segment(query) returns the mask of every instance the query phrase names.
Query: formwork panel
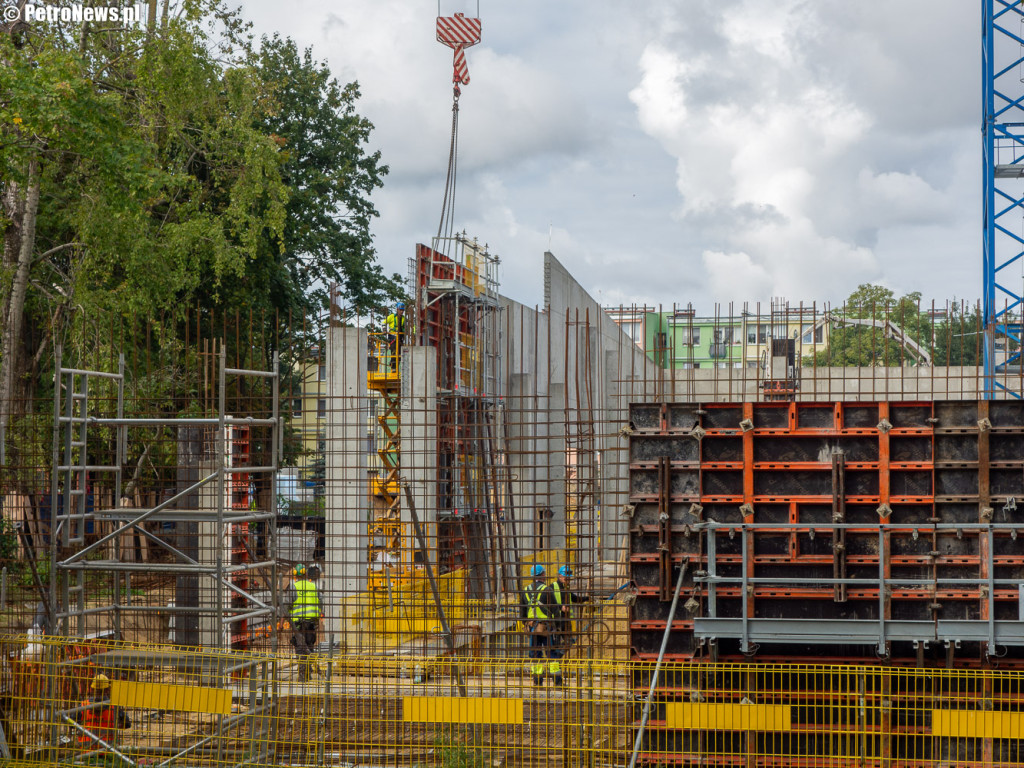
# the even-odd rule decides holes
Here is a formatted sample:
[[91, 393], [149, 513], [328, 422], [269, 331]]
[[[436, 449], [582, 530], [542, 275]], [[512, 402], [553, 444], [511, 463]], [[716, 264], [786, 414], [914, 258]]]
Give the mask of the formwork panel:
[[[642, 421], [650, 428], [634, 437], [630, 566], [636, 593], [629, 627], [635, 661], [655, 659], [670, 620], [666, 658], [694, 666], [692, 672], [677, 671], [661, 680], [641, 752], [643, 764], [749, 765], [753, 754], [758, 765], [1022, 765], [1018, 739], [1024, 704], [1020, 683], [1002, 699], [978, 680], [889, 677], [894, 666], [954, 669], [959, 665], [1024, 670], [1024, 625], [1019, 586], [1024, 574], [1024, 519], [1016, 514], [1018, 497], [1024, 504], [1024, 404], [975, 401], [636, 405], [630, 411], [634, 427]], [[786, 661], [789, 679], [729, 677], [728, 666], [760, 658]], [[828, 660], [874, 664], [850, 679], [798, 673], [799, 665]], [[729, 715], [739, 703], [767, 709], [755, 728]], [[658, 484], [657, 471], [640, 457], [667, 457], [670, 477]], [[675, 615], [669, 599], [684, 561], [686, 569]], [[698, 716], [719, 718], [719, 728], [688, 727]], [[963, 715], [988, 701], [976, 723]], [[785, 710], [785, 727], [765, 728]], [[634, 685], [650, 683], [648, 674], [634, 672]], [[720, 663], [713, 675], [700, 671], [707, 663]]]

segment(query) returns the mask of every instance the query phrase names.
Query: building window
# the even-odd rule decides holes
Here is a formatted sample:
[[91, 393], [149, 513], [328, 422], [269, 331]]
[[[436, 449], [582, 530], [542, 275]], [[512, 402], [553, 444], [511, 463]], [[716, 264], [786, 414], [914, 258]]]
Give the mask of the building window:
[[689, 346], [698, 345], [700, 342], [700, 328], [685, 326], [681, 327], [677, 326], [674, 332], [679, 344]]
[[812, 339], [812, 333], [810, 329], [806, 329], [802, 339], [804, 344], [819, 344], [823, 343], [823, 333], [824, 325], [819, 325], [813, 328], [813, 342]]
[[768, 336], [768, 324], [761, 324], [756, 326], [752, 325], [748, 326], [747, 335], [747, 340], [748, 344], [765, 344]]
[[302, 412], [302, 398], [294, 398], [292, 401], [292, 410], [293, 418], [297, 419], [301, 418]]
[[317, 418], [321, 419], [326, 418], [326, 414], [327, 408], [326, 403], [326, 399], [320, 398], [317, 402]]
[[730, 327], [724, 328], [714, 328], [714, 342], [721, 344], [730, 344], [734, 343], [734, 329]]
[[322, 364], [318, 366], [318, 381], [322, 382], [326, 381], [326, 365]]
[[747, 368], [750, 369], [756, 369], [758, 366], [758, 362], [755, 360], [748, 360], [747, 363]]

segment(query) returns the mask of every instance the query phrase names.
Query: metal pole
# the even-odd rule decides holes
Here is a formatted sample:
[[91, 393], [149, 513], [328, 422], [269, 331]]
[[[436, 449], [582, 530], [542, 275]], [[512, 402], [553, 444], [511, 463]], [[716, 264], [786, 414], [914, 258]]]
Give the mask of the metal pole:
[[[439, 591], [428, 555], [425, 539], [413, 499], [409, 484], [404, 482], [403, 487], [417, 539], [420, 552], [427, 575], [444, 635], [450, 650], [454, 655], [455, 647], [454, 635], [448, 623], [440, 597]], [[455, 668], [457, 673], [459, 690], [462, 696], [468, 695], [461, 668], [456, 663]]]
[[648, 694], [645, 700], [640, 724], [635, 741], [630, 761], [629, 768], [635, 768], [644, 731], [650, 715], [651, 700], [657, 683], [661, 665], [664, 657], [674, 618], [683, 581], [687, 568], [681, 565], [680, 572], [677, 582], [657, 660], [654, 670]]

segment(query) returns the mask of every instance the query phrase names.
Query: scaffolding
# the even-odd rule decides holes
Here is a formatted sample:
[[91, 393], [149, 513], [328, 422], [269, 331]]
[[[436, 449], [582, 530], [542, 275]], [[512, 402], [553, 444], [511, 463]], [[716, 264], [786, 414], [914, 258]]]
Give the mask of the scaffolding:
[[[477, 241], [460, 234], [450, 237], [435, 237], [430, 248], [420, 245], [412, 271], [415, 276], [417, 308], [417, 330], [420, 343], [437, 349], [437, 515], [441, 573], [467, 569], [470, 596], [482, 598], [517, 589], [504, 534], [506, 514], [514, 516], [514, 505], [499, 477], [503, 451], [498, 426], [502, 423], [501, 316], [498, 274], [500, 259]], [[511, 516], [507, 524], [515, 526]]]
[[[56, 351], [51, 486], [50, 585], [48, 610], [53, 633], [71, 637], [122, 636], [122, 622], [126, 614], [139, 613], [172, 617], [176, 642], [218, 649], [247, 647], [252, 636], [269, 636], [276, 645], [277, 587], [276, 530], [276, 476], [279, 466], [281, 427], [277, 355], [269, 372], [228, 367], [223, 347], [218, 356], [218, 407], [214, 417], [127, 418], [124, 413], [126, 375], [122, 355], [117, 373], [65, 367], [60, 348]], [[130, 438], [142, 429], [170, 434], [177, 443], [178, 487], [150, 506], [136, 506], [124, 494], [124, 467]], [[229, 415], [226, 411], [228, 378], [262, 381], [270, 386], [270, 414], [262, 417]], [[133, 600], [135, 578], [157, 574], [175, 578], [174, 603], [163, 606]], [[143, 563], [124, 556], [123, 546], [141, 538], [167, 555]], [[94, 463], [96, 454], [112, 457], [108, 464]], [[97, 397], [97, 382], [104, 383], [108, 391]], [[256, 432], [264, 433], [256, 452]], [[256, 484], [264, 491], [260, 504]], [[149, 526], [159, 524], [159, 533]]]

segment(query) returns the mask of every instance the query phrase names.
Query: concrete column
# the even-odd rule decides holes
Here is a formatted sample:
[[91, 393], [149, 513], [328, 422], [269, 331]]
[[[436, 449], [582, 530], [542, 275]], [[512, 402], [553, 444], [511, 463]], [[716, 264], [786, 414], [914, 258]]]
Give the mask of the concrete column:
[[[432, 566], [436, 569], [437, 537], [437, 349], [424, 346], [408, 346], [403, 349], [402, 370], [402, 396], [400, 412], [401, 479], [409, 485], [427, 543], [427, 554]], [[413, 562], [420, 563], [419, 548], [403, 489], [401, 504], [403, 531], [403, 549], [412, 554]]]
[[322, 588], [325, 632], [340, 638], [346, 629], [341, 622], [341, 601], [366, 590], [367, 517], [368, 513], [367, 463], [369, 401], [367, 385], [367, 331], [361, 328], [329, 327], [327, 337], [327, 373], [326, 484], [325, 494], [326, 538], [325, 568], [321, 583]]

